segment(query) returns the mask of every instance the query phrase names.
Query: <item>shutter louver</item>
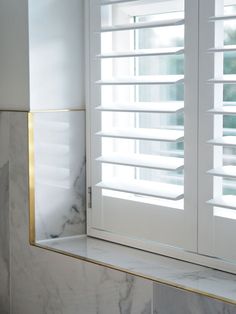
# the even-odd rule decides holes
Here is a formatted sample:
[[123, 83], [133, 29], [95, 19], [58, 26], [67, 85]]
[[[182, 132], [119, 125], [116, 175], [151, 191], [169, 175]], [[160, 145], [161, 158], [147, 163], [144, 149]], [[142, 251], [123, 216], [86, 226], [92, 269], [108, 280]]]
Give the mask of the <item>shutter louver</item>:
[[175, 113], [181, 111], [183, 111], [184, 107], [184, 102], [180, 101], [175, 101], [177, 102], [169, 102], [149, 103], [151, 102], [141, 103], [143, 102], [135, 103], [118, 104], [110, 105], [105, 105], [96, 107], [97, 110], [103, 111], [107, 111], [128, 112], [134, 112], [165, 113]]
[[117, 154], [111, 154], [113, 155], [103, 156], [96, 159], [100, 162], [107, 163], [125, 165], [139, 167], [158, 169], [167, 170], [178, 170], [183, 169], [184, 165], [183, 159], [181, 158], [170, 157], [162, 156], [156, 156], [140, 154], [129, 154], [125, 155]]
[[151, 182], [148, 182], [140, 180], [139, 181], [135, 180], [131, 180], [127, 183], [126, 181], [112, 180], [108, 181], [105, 181], [97, 184], [96, 186], [100, 188], [117, 191], [137, 194], [140, 195], [154, 197], [161, 198], [169, 200], [179, 200], [183, 198], [183, 187], [169, 184], [165, 184], [161, 183], [153, 185]]

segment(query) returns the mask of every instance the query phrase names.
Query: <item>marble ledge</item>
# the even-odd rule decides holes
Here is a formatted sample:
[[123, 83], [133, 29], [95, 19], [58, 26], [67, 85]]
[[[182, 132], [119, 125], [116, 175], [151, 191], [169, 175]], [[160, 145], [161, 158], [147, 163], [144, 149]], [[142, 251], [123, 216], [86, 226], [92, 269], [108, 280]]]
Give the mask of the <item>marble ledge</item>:
[[236, 275], [231, 274], [205, 267], [181, 261], [171, 258], [155, 254], [142, 251], [117, 244], [108, 242], [101, 240], [88, 237], [85, 235], [49, 240], [39, 241], [35, 246], [53, 251], [100, 265], [125, 272], [160, 283], [185, 290], [190, 291], [229, 303], [236, 304]]

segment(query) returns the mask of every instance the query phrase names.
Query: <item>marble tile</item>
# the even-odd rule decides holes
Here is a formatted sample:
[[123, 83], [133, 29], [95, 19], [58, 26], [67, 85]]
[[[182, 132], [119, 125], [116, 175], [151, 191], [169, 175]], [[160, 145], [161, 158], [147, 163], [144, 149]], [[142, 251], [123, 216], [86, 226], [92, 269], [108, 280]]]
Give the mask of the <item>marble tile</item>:
[[35, 195], [36, 229], [36, 238], [39, 240], [69, 236], [84, 234], [86, 225], [85, 216], [86, 183], [85, 170], [85, 111], [79, 111], [77, 112], [67, 112], [33, 113], [34, 129], [34, 144], [35, 166]]
[[223, 298], [235, 302], [236, 298], [236, 275], [230, 274], [205, 267], [177, 260], [163, 256], [125, 247], [121, 245], [83, 236], [78, 237], [64, 238], [65, 239], [43, 241], [39, 244], [46, 247], [69, 253], [89, 261], [96, 261], [104, 265], [115, 267], [119, 269], [144, 276], [150, 279], [187, 289], [193, 290], [197, 292], [210, 294], [218, 298]]
[[86, 280], [89, 285], [94, 286], [95, 304], [97, 314], [152, 314], [152, 289], [153, 287], [152, 282], [121, 272], [112, 270], [102, 267], [98, 273], [97, 265], [96, 267], [92, 264], [86, 263]]
[[153, 314], [217, 314], [236, 314], [236, 305], [233, 305], [216, 300], [190, 292], [188, 292], [172, 287], [165, 285], [158, 284], [154, 284], [153, 307]]
[[9, 308], [10, 304], [9, 281], [10, 275], [9, 268], [10, 264], [9, 249], [9, 188], [9, 162], [8, 158], [9, 138], [9, 117], [8, 113], [0, 113], [0, 284], [0, 314], [8, 314], [10, 309]]
[[79, 314], [151, 314], [152, 290], [152, 283], [141, 279], [94, 265], [86, 265], [86, 263], [48, 252], [39, 250], [34, 252], [30, 259], [26, 261], [26, 254], [19, 256], [19, 262], [15, 261], [17, 268], [13, 279], [14, 285], [12, 292], [12, 314], [35, 314], [48, 313]]
[[11, 138], [10, 167], [10, 189], [11, 195], [10, 206], [11, 262], [11, 314], [118, 314], [152, 314], [152, 282], [92, 264], [84, 262], [62, 255], [33, 247], [29, 245], [28, 220], [28, 184], [27, 137], [27, 115], [11, 113]]

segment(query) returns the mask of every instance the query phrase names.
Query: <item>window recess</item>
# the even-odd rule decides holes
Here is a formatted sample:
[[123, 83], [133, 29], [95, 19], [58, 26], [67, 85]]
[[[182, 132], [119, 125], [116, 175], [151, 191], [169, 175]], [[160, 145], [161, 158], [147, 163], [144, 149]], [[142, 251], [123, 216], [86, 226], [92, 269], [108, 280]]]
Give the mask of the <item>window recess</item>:
[[196, 1], [171, 0], [167, 1], [138, 0], [134, 1], [97, 1], [90, 4], [91, 14], [91, 86], [91, 109], [92, 191], [92, 200], [93, 208], [89, 211], [88, 224], [88, 235], [122, 242], [125, 237], [125, 242], [137, 247], [143, 248], [143, 239], [151, 242], [153, 251], [160, 252], [161, 245], [170, 245], [180, 249], [196, 250], [196, 196], [197, 94], [197, 10]]

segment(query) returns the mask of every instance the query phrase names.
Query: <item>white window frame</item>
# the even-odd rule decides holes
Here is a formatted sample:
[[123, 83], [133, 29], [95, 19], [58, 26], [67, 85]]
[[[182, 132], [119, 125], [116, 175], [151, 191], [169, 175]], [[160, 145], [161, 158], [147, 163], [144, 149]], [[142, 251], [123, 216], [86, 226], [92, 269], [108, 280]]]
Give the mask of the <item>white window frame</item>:
[[[93, 167], [92, 156], [94, 150], [99, 152], [100, 146], [99, 141], [93, 140], [94, 130], [100, 130], [99, 119], [94, 119], [92, 112], [99, 96], [99, 87], [93, 83], [101, 78], [99, 64], [94, 57], [98, 53], [99, 41], [99, 36], [91, 38], [90, 34], [94, 31], [94, 25], [100, 26], [100, 16], [94, 13], [93, 8], [101, 1], [97, 0], [90, 0], [85, 3], [90, 22], [86, 26], [86, 61], [87, 67], [86, 76], [87, 126], [87, 170], [87, 188], [92, 187], [92, 203], [87, 210], [87, 232], [88, 236], [96, 237], [153, 252], [215, 268], [236, 273], [236, 264], [224, 259], [216, 258], [215, 244], [212, 234], [215, 221], [212, 218], [213, 207], [205, 203], [213, 196], [213, 178], [205, 173], [213, 167], [213, 147], [206, 142], [214, 136], [213, 119], [209, 118], [206, 111], [212, 108], [212, 101], [214, 94], [214, 89], [207, 84], [207, 80], [214, 77], [215, 68], [214, 57], [207, 53], [207, 49], [214, 47], [214, 23], [209, 24], [208, 17], [216, 14], [215, 0], [185, 0], [186, 9], [189, 13], [185, 18], [185, 50], [189, 53], [185, 54], [185, 67], [191, 71], [185, 70], [185, 89], [189, 91], [185, 95], [185, 116], [197, 117], [197, 119], [190, 118], [185, 120], [185, 142], [190, 151], [185, 150], [185, 154], [189, 154], [189, 158], [185, 158], [185, 182], [192, 182], [185, 185], [185, 208], [191, 208], [192, 225], [188, 225], [196, 232], [190, 233], [191, 245], [186, 245], [179, 248], [144, 240], [135, 239], [102, 230], [101, 214], [96, 208], [96, 203], [99, 198], [99, 191], [93, 187], [94, 179], [100, 176], [98, 169]], [[101, 222], [101, 230], [92, 227], [94, 219]], [[191, 73], [197, 74], [192, 77]], [[188, 41], [188, 37], [193, 39]], [[194, 38], [199, 38], [195, 42]]]

